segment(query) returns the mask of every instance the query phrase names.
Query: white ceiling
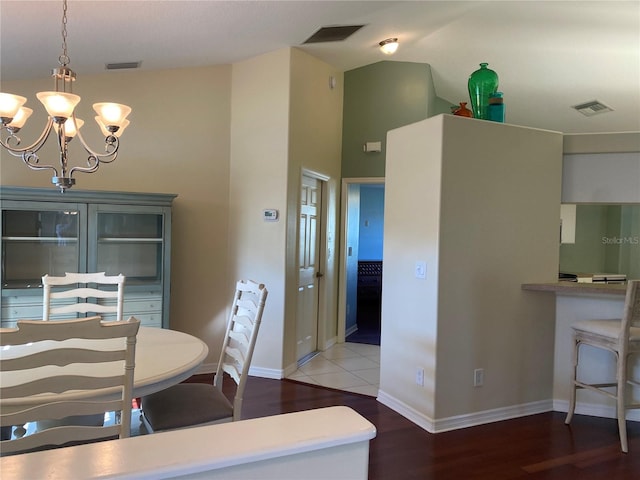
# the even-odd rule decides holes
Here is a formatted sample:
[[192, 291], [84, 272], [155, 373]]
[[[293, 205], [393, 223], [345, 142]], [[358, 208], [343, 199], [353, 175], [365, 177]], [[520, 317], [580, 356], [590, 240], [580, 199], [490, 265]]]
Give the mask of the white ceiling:
[[[640, 1], [407, 1], [311, 1], [117, 0], [69, 0], [68, 23], [68, 52], [78, 77], [103, 72], [105, 63], [142, 61], [142, 70], [149, 70], [233, 63], [270, 51], [295, 46], [345, 71], [383, 60], [430, 63], [437, 95], [453, 103], [467, 100], [466, 83], [469, 75], [483, 61], [498, 73], [507, 108], [507, 122], [571, 133], [640, 131]], [[44, 77], [54, 67], [61, 52], [61, 0], [0, 0], [0, 79], [9, 80]], [[302, 46], [302, 42], [322, 26], [366, 24], [346, 41]], [[612, 107], [615, 111], [586, 118], [570, 106], [596, 99]], [[377, 47], [378, 42], [389, 37], [399, 37], [400, 49], [391, 57], [383, 55]]]

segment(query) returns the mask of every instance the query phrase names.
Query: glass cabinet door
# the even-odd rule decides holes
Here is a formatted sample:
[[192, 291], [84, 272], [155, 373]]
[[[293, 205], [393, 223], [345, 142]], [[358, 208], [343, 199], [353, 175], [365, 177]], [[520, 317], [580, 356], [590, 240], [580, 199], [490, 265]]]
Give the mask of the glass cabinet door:
[[62, 276], [67, 272], [84, 271], [85, 266], [82, 260], [85, 248], [84, 231], [82, 227], [86, 209], [83, 205], [66, 204], [58, 208], [53, 207], [44, 209], [42, 203], [29, 208], [23, 201], [20, 205], [12, 206], [6, 201], [2, 210], [2, 288], [18, 289], [33, 288], [41, 286], [41, 277], [46, 274], [58, 276]]
[[[122, 211], [108, 210], [98, 208], [95, 218], [95, 234], [96, 238], [95, 247], [95, 271], [104, 272], [108, 275], [124, 274], [127, 278], [127, 285], [154, 285], [161, 286], [163, 277], [163, 260], [165, 252], [164, 237], [164, 212], [160, 209], [150, 209], [146, 213], [143, 208], [138, 207], [133, 211], [127, 211], [125, 206]], [[94, 231], [90, 226], [90, 232]]]

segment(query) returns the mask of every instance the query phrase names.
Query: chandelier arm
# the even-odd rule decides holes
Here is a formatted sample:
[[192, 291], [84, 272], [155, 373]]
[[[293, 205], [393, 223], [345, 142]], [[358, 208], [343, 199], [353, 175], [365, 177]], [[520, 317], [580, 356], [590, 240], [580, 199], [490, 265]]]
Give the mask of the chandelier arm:
[[119, 141], [117, 137], [113, 135], [108, 135], [105, 139], [105, 149], [106, 153], [100, 154], [91, 149], [81, 134], [80, 130], [78, 130], [76, 135], [85, 150], [89, 155], [87, 159], [87, 167], [76, 166], [71, 168], [69, 172], [69, 177], [72, 177], [74, 172], [91, 173], [97, 171], [101, 163], [112, 163], [117, 157], [119, 145]]
[[[21, 139], [7, 127], [5, 125], [2, 130], [6, 130], [9, 134], [4, 141], [0, 136], [0, 143], [4, 148], [15, 156], [19, 156], [26, 152], [36, 152], [43, 146], [51, 131], [53, 126], [53, 120], [49, 117], [46, 125], [40, 136], [34, 141], [34, 143], [26, 147], [21, 148], [17, 148], [21, 143]], [[15, 142], [15, 146], [11, 145]]]
[[58, 171], [56, 167], [52, 165], [42, 165], [39, 163], [40, 159], [37, 153], [47, 140], [52, 130], [53, 125], [53, 121], [50, 116], [41, 134], [31, 145], [22, 148], [18, 148], [21, 142], [20, 138], [6, 126], [2, 129], [10, 133], [4, 141], [0, 136], [0, 145], [8, 151], [12, 156], [20, 157], [25, 164], [32, 170], [52, 170], [57, 177]]

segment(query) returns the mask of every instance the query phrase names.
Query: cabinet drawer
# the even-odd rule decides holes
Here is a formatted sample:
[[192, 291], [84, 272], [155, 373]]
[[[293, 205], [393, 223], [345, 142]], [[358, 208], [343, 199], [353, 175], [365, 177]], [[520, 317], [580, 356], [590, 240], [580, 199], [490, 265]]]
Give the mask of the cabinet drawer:
[[[130, 299], [125, 295], [123, 310], [123, 315], [139, 314], [151, 312], [160, 312], [162, 309], [162, 298], [159, 294], [153, 298], [135, 299]], [[101, 300], [99, 303], [106, 306], [116, 306], [116, 299], [108, 299], [106, 300]]]
[[3, 307], [8, 306], [14, 307], [23, 306], [39, 306], [42, 310], [43, 298], [42, 292], [40, 295], [18, 295], [2, 296], [2, 303]]
[[[150, 327], [162, 327], [162, 315], [160, 311], [156, 313], [136, 314], [137, 313], [128, 314], [124, 314], [124, 320], [128, 319], [130, 315], [141, 321], [141, 326]], [[103, 319], [107, 321], [116, 321], [116, 314], [110, 314], [108, 315], [103, 315]]]
[[[18, 301], [12, 302], [8, 302], [3, 298], [1, 313], [3, 321], [8, 320], [15, 322], [16, 320], [21, 319], [41, 320], [43, 317], [43, 303], [41, 298], [36, 302], [29, 301], [29, 303]], [[51, 315], [49, 319], [54, 320], [74, 318], [72, 314], [60, 314], [56, 315]], [[60, 306], [74, 303], [70, 300], [67, 299], [53, 303], [54, 306]], [[27, 297], [22, 297], [23, 299]]]
[[5, 320], [3, 316], [3, 320], [0, 323], [0, 327], [3, 328], [14, 328], [16, 325], [16, 320], [11, 320], [7, 319]]
[[[25, 319], [32, 320], [38, 320], [42, 319], [42, 308], [38, 309], [36, 313], [32, 315], [33, 312], [29, 311], [18, 311], [15, 315], [7, 313], [3, 307], [1, 327], [4, 328], [12, 328], [16, 326], [17, 320]], [[132, 313], [123, 315], [125, 319], [132, 315], [136, 317], [140, 321], [142, 326], [157, 327], [162, 327], [162, 314], [159, 310], [158, 312], [148, 313]], [[108, 315], [103, 315], [102, 318], [107, 321], [116, 321], [116, 314], [110, 314]], [[71, 318], [68, 315], [64, 316], [52, 316], [51, 321], [58, 320], [67, 319]]]
[[43, 308], [41, 302], [40, 305], [12, 306], [5, 306], [3, 303], [2, 310], [2, 317], [3, 321], [8, 320], [14, 321], [18, 319], [43, 319]]

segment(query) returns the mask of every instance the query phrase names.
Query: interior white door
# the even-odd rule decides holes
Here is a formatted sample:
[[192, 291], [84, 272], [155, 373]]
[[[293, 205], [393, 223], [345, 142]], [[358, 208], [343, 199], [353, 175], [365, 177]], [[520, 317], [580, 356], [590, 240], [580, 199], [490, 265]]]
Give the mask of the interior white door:
[[319, 246], [321, 223], [322, 181], [303, 174], [301, 186], [300, 207], [300, 217], [298, 235], [298, 287], [296, 321], [297, 359], [302, 359], [317, 350], [318, 310], [318, 281], [322, 274], [319, 268], [320, 251]]

